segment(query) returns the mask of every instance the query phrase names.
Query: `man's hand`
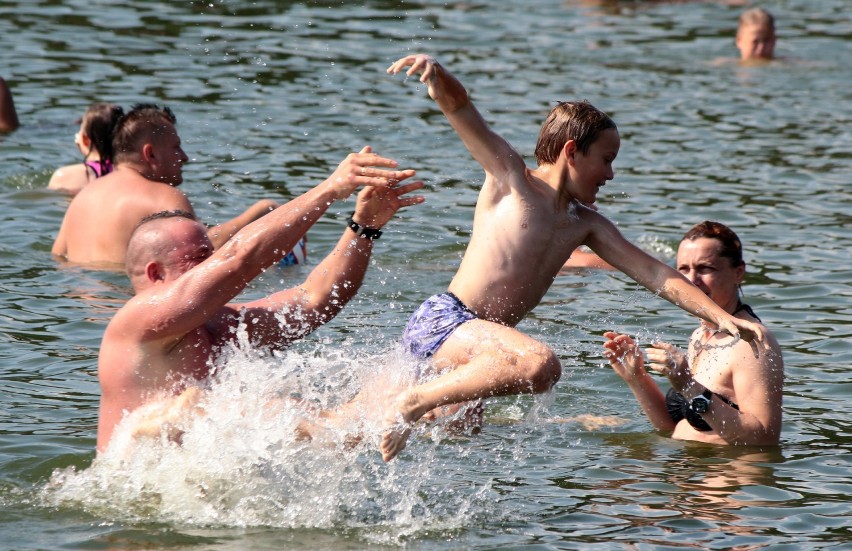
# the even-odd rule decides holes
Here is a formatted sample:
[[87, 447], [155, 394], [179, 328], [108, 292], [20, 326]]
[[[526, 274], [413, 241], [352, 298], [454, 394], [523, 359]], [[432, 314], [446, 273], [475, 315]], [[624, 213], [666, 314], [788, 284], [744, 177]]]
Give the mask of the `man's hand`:
[[353, 220], [358, 224], [368, 228], [379, 229], [385, 225], [399, 209], [424, 202], [425, 198], [421, 196], [402, 197], [415, 190], [423, 189], [424, 185], [422, 181], [417, 181], [403, 186], [391, 187], [374, 186], [365, 188], [359, 193]]
[[390, 170], [378, 167], [396, 168], [398, 163], [392, 159], [383, 157], [373, 153], [370, 146], [366, 146], [358, 153], [351, 153], [340, 164], [331, 176], [325, 181], [331, 187], [334, 199], [339, 200], [349, 197], [358, 186], [385, 186], [394, 187], [398, 182], [415, 175], [415, 170]]
[[750, 343], [755, 358], [759, 358], [761, 352], [766, 352], [770, 349], [765, 337], [762, 325], [731, 316], [730, 315], [728, 320], [724, 320], [718, 323], [719, 330], [735, 337], [740, 337]]

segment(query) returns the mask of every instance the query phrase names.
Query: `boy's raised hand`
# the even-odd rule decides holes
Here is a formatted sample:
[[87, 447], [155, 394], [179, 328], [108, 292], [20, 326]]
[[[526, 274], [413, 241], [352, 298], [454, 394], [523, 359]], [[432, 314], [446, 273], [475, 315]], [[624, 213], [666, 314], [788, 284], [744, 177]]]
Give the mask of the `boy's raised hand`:
[[387, 74], [397, 74], [406, 67], [411, 66], [406, 72], [406, 76], [411, 76], [419, 72], [421, 75], [419, 81], [427, 85], [429, 94], [433, 99], [437, 99], [434, 84], [438, 75], [437, 72], [441, 66], [434, 57], [426, 54], [413, 54], [404, 57], [393, 63], [387, 70]]

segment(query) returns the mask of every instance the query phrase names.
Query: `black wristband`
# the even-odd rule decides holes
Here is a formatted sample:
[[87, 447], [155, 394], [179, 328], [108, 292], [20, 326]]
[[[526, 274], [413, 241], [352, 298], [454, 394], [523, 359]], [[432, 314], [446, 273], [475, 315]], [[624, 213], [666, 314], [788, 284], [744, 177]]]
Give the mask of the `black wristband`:
[[352, 216], [350, 216], [347, 221], [348, 227], [358, 236], [371, 240], [375, 240], [380, 238], [383, 232], [381, 230], [362, 226], [355, 222]]

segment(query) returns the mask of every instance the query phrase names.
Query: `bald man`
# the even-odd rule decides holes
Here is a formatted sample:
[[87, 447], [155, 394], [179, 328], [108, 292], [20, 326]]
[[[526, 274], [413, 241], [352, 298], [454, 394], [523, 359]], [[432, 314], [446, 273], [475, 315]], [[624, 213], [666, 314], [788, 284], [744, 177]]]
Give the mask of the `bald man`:
[[[395, 170], [396, 161], [373, 154], [367, 146], [359, 153], [349, 155], [326, 181], [240, 230], [235, 236], [215, 251], [205, 227], [194, 219], [192, 213], [177, 211], [158, 213], [145, 219], [130, 236], [125, 266], [136, 295], [116, 313], [105, 330], [97, 365], [101, 391], [97, 446], [100, 453], [107, 449], [116, 426], [127, 415], [143, 405], [172, 397], [182, 397], [185, 390], [203, 384], [223, 345], [234, 339], [239, 320], [251, 320], [244, 328], [253, 346], [268, 349], [281, 349], [332, 319], [356, 293], [364, 278], [374, 242], [381, 234], [380, 230], [400, 208], [423, 202], [423, 197], [406, 195], [423, 187], [422, 182], [396, 185], [414, 175], [414, 170]], [[334, 202], [347, 198], [361, 185], [366, 186], [358, 195], [355, 211], [335, 248], [310, 274], [303, 284], [245, 303], [230, 303], [262, 270], [278, 261]]]

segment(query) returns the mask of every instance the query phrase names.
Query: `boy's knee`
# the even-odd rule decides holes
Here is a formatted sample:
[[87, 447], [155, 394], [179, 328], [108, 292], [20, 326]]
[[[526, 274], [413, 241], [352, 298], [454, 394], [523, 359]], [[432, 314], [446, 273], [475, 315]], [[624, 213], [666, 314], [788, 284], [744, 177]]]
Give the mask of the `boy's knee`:
[[533, 392], [538, 393], [549, 392], [560, 378], [562, 372], [561, 363], [555, 352], [549, 347], [541, 343], [536, 347], [535, 354], [537, 361], [533, 363], [533, 368], [530, 373], [529, 379], [532, 385]]

